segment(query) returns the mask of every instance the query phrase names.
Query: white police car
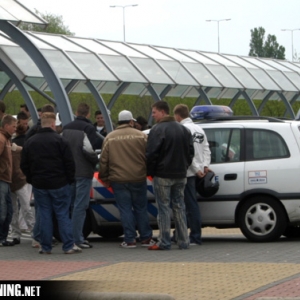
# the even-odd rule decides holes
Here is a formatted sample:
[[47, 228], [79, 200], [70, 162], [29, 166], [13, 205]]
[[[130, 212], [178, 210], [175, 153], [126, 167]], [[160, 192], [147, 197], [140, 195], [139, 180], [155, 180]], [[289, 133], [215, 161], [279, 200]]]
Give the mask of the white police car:
[[[228, 228], [239, 227], [245, 236], [250, 240], [256, 242], [266, 242], [276, 240], [282, 235], [290, 236], [295, 235], [300, 235], [300, 230], [297, 226], [300, 222], [300, 121], [285, 121], [273, 118], [253, 117], [233, 117], [230, 109], [226, 107], [206, 106], [199, 106], [192, 109], [191, 116], [195, 119], [211, 118], [209, 120], [197, 121], [206, 133], [210, 145], [211, 155], [211, 168], [219, 179], [219, 189], [216, 194], [208, 198], [199, 196], [198, 200], [202, 218], [203, 227], [208, 226], [220, 228]], [[113, 191], [104, 187], [96, 172], [94, 177], [91, 195], [91, 200], [84, 231], [86, 236], [92, 231], [106, 237], [114, 237], [122, 235], [122, 230], [119, 213], [115, 203]], [[157, 207], [155, 201], [150, 176], [148, 182], [148, 209], [151, 225], [156, 228]]]

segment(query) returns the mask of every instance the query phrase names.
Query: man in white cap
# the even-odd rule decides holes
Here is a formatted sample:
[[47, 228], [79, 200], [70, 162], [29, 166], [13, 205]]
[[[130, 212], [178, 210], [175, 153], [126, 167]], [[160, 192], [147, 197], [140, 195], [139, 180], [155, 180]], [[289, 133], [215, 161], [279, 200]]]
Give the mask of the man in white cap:
[[118, 120], [118, 127], [106, 136], [102, 148], [100, 161], [99, 176], [105, 187], [112, 187], [120, 214], [124, 233], [124, 241], [120, 246], [124, 248], [136, 248], [136, 225], [137, 225], [142, 246], [150, 246], [156, 243], [152, 239], [152, 230], [149, 224], [149, 220], [147, 208], [147, 184], [146, 159], [145, 155], [147, 140], [147, 135], [140, 131], [134, 128], [135, 120], [130, 111], [124, 110], [119, 113]]

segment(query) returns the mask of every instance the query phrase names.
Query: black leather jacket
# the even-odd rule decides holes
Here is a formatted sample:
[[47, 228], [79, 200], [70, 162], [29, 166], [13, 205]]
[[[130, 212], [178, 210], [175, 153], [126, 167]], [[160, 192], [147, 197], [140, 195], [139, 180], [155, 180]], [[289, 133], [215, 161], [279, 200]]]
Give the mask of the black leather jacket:
[[166, 116], [152, 128], [148, 137], [146, 154], [147, 160], [147, 174], [151, 176], [155, 176], [163, 178], [185, 178], [186, 176], [187, 170], [192, 161], [194, 154], [194, 150], [191, 133], [186, 127], [176, 122], [174, 118], [170, 116]]

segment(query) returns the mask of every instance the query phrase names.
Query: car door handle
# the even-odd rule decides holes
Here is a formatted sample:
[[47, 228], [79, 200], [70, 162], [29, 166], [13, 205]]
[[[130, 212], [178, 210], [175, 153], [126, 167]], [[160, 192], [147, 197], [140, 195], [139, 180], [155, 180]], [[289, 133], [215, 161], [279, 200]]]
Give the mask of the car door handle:
[[237, 174], [225, 174], [224, 176], [224, 180], [231, 181], [232, 180], [236, 180], [237, 178]]

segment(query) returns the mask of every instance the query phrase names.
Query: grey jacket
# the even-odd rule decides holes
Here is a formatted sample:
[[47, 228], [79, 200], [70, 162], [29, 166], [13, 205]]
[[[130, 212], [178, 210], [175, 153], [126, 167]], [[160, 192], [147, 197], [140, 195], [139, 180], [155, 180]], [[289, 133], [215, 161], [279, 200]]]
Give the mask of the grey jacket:
[[90, 142], [85, 132], [80, 130], [68, 129], [63, 129], [62, 135], [70, 142], [72, 152], [74, 157], [76, 170], [75, 171], [75, 177], [79, 177], [92, 178], [95, 171], [95, 167], [98, 161], [97, 155], [94, 151]]

